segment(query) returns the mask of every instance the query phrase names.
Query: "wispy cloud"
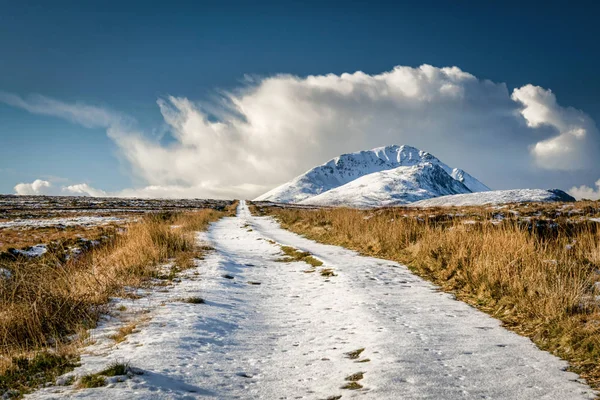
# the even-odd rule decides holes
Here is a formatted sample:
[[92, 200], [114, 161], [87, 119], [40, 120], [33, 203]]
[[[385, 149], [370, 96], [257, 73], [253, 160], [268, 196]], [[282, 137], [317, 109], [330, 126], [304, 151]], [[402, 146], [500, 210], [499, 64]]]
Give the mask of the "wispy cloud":
[[362, 73], [300, 77], [289, 75], [280, 75], [248, 81], [245, 86], [223, 95], [219, 101], [200, 103], [174, 96], [159, 99], [157, 103], [173, 140], [167, 145], [135, 129], [134, 119], [107, 109], [83, 104], [69, 104], [42, 96], [22, 97], [0, 92], [0, 101], [35, 113], [60, 117], [87, 127], [105, 127], [135, 176], [146, 182], [144, 187], [124, 190], [116, 194], [155, 197], [251, 197], [341, 153], [391, 144], [410, 144], [428, 151], [450, 164], [467, 170], [492, 187], [538, 186], [534, 180], [523, 178], [525, 172], [538, 169], [548, 176], [554, 171], [597, 170], [595, 160], [600, 151], [598, 130], [593, 120], [581, 111], [561, 106], [552, 92], [544, 88], [528, 85], [509, 92], [505, 84], [482, 80], [456, 67], [441, 68], [424, 65], [417, 68], [399, 66], [390, 71], [374, 75]]
[[129, 117], [107, 109], [80, 103], [70, 104], [37, 94], [24, 98], [15, 94], [0, 91], [0, 102], [29, 111], [31, 113], [52, 116], [64, 119], [81, 125], [88, 128], [107, 128], [130, 124], [134, 121]]

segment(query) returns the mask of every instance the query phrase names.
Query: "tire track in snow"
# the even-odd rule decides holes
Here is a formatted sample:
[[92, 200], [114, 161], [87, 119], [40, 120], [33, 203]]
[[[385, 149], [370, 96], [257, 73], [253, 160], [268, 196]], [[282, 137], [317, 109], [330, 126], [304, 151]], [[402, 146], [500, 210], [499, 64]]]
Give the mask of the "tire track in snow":
[[[100, 355], [84, 355], [78, 372], [100, 370], [113, 359], [126, 360], [146, 373], [106, 387], [97, 389], [47, 388], [30, 397], [37, 398], [191, 399], [200, 398], [237, 399], [325, 399], [329, 398], [404, 399], [590, 399], [594, 393], [572, 373], [565, 371], [567, 363], [536, 348], [531, 341], [501, 328], [498, 321], [443, 293], [396, 263], [362, 256], [343, 248], [319, 244], [282, 229], [269, 217], [252, 217], [242, 201], [236, 218], [226, 218], [214, 224], [202, 238], [209, 241], [215, 250], [168, 293], [153, 293], [148, 299], [151, 321], [121, 344], [107, 349]], [[310, 252], [338, 275], [326, 278], [317, 273], [305, 273], [307, 264], [278, 262], [282, 255], [278, 246], [270, 240]], [[363, 373], [359, 390], [342, 389], [350, 375]], [[207, 304], [194, 305], [168, 301], [192, 295], [203, 297]], [[364, 348], [358, 358], [352, 359], [346, 354]], [[192, 279], [194, 271], [200, 273], [200, 279]]]

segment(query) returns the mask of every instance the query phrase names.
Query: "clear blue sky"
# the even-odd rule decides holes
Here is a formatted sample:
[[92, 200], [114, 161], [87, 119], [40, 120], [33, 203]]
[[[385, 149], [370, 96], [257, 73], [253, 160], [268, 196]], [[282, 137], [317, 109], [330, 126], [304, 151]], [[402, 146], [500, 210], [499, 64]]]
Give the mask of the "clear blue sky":
[[[400, 2], [318, 2], [204, 1], [200, 2], [102, 1], [0, 1], [0, 90], [25, 96], [37, 93], [67, 102], [81, 102], [109, 107], [132, 116], [148, 131], [160, 128], [163, 120], [156, 106], [157, 97], [171, 95], [200, 99], [210, 96], [215, 90], [236, 87], [245, 74], [270, 75], [283, 72], [300, 75], [351, 72], [358, 70], [373, 74], [388, 70], [397, 65], [417, 66], [426, 63], [441, 67], [455, 65], [481, 78], [507, 83], [510, 89], [529, 83], [552, 89], [562, 103], [582, 110], [600, 122], [600, 82], [598, 78], [600, 25], [598, 21], [599, 6], [597, 2], [528, 3], [518, 2], [489, 2], [420, 0]], [[107, 190], [116, 190], [133, 184], [128, 171], [119, 164], [115, 146], [102, 129], [88, 129], [57, 118], [32, 114], [0, 103], [0, 193], [12, 193], [14, 184], [42, 177], [65, 177], [71, 182], [87, 182]]]

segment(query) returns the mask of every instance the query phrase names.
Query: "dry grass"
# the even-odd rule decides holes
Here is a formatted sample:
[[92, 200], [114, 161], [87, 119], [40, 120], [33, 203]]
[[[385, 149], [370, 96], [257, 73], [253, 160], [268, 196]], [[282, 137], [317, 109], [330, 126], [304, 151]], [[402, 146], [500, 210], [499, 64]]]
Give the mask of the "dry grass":
[[333, 270], [329, 268], [324, 268], [320, 270], [320, 272], [321, 276], [328, 277], [338, 276], [333, 272]]
[[357, 382], [355, 381], [350, 381], [342, 386], [341, 389], [354, 390], [358, 390], [363, 388], [363, 386]]
[[284, 262], [294, 262], [299, 261], [304, 262], [314, 267], [323, 265], [323, 262], [313, 257], [310, 253], [305, 251], [301, 251], [290, 246], [280, 246], [282, 251], [287, 256], [277, 261]]
[[358, 359], [362, 353], [365, 349], [366, 348], [361, 348], [359, 349], [345, 353], [346, 357], [350, 359]]
[[118, 227], [117, 223], [112, 225], [91, 227], [66, 227], [62, 228], [56, 227], [26, 228], [0, 228], [0, 252], [5, 252], [12, 248], [16, 249], [20, 249], [36, 245], [42, 243], [60, 243], [61, 246], [78, 245], [81, 238], [85, 238], [88, 240], [100, 240], [105, 237], [114, 236], [115, 231]]
[[129, 334], [133, 333], [136, 327], [136, 323], [130, 323], [128, 324], [123, 326], [119, 328], [117, 332], [111, 336], [109, 337], [117, 343], [120, 343], [124, 341]]
[[[233, 211], [222, 212], [208, 209], [182, 214], [162, 213], [147, 215], [139, 221], [128, 225], [126, 230], [102, 245], [94, 247], [79, 256], [66, 260], [49, 252], [41, 257], [33, 259], [20, 258], [15, 260], [0, 259], [0, 267], [10, 272], [10, 278], [0, 278], [0, 375], [15, 368], [15, 362], [24, 357], [32, 359], [43, 349], [71, 348], [71, 356], [77, 353], [67, 338], [74, 333], [94, 326], [100, 312], [104, 311], [110, 297], [124, 294], [124, 287], [144, 285], [160, 272], [160, 264], [168, 261], [189, 259], [199, 256], [201, 250], [196, 247], [194, 231], [205, 229], [211, 222]], [[180, 226], [176, 230], [173, 225]]]
[[206, 301], [202, 298], [198, 297], [187, 297], [189, 298], [184, 298], [179, 301], [190, 304], [204, 304], [205, 302]]
[[362, 211], [349, 209], [299, 210], [275, 208], [261, 210], [274, 214], [286, 228], [321, 242], [345, 246], [365, 254], [403, 262], [418, 274], [432, 281], [461, 299], [502, 320], [508, 328], [529, 337], [540, 347], [569, 361], [574, 371], [581, 374], [595, 388], [600, 388], [600, 311], [596, 297], [599, 293], [594, 283], [600, 280], [600, 224], [584, 220], [581, 215], [598, 215], [599, 203], [581, 202], [569, 205], [524, 205], [516, 207], [516, 212], [503, 212], [502, 219], [498, 218], [499, 209], [480, 207], [453, 209], [408, 210], [403, 208]]
[[358, 381], [363, 379], [364, 377], [364, 372], [358, 372], [356, 373], [355, 373], [346, 377], [345, 380], [348, 381]]

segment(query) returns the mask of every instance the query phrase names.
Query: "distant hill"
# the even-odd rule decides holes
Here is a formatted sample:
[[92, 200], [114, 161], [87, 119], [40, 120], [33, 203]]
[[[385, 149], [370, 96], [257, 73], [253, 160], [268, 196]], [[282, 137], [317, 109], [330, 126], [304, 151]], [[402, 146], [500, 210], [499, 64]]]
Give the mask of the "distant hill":
[[561, 190], [555, 189], [546, 190], [540, 189], [514, 189], [512, 190], [502, 190], [479, 193], [460, 194], [437, 197], [411, 203], [410, 206], [420, 207], [453, 206], [465, 206], [474, 205], [497, 204], [515, 203], [526, 202], [553, 202], [560, 201], [567, 202], [576, 201], [573, 197]]

